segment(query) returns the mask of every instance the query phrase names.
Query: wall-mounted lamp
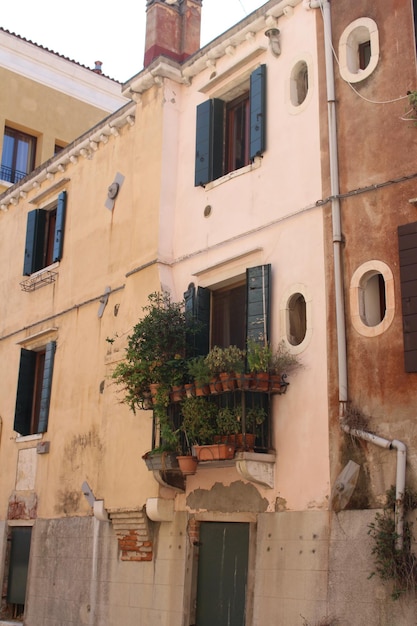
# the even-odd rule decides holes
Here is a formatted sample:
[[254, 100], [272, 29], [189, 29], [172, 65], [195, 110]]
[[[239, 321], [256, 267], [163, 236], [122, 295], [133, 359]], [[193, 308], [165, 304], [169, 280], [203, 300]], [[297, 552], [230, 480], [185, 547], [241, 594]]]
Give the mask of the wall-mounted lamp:
[[264, 32], [269, 39], [271, 51], [274, 56], [278, 56], [281, 54], [280, 37], [280, 33], [279, 29], [275, 28], [271, 28]]

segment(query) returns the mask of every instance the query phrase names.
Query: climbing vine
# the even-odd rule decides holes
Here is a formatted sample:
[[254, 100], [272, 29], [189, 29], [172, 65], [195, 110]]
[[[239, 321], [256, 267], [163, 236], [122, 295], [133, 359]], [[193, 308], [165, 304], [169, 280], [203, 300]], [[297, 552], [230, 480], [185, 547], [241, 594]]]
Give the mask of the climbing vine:
[[[375, 571], [371, 573], [370, 577], [376, 574], [385, 582], [393, 582], [392, 598], [397, 599], [408, 592], [417, 590], [417, 556], [413, 553], [411, 548], [414, 540], [412, 530], [412, 524], [405, 520], [402, 547], [397, 547], [398, 535], [395, 528], [395, 487], [391, 487], [387, 493], [387, 501], [382, 513], [376, 513], [375, 521], [369, 524], [368, 534], [374, 539], [374, 545], [372, 551], [375, 561]], [[417, 509], [417, 494], [406, 488], [404, 495], [404, 516], [411, 511]]]

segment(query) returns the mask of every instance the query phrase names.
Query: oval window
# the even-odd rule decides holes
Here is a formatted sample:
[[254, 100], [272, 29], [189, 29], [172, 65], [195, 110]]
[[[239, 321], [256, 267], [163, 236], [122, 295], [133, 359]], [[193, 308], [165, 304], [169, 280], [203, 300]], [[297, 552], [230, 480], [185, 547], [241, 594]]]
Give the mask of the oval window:
[[291, 74], [291, 91], [290, 93], [291, 101], [294, 106], [298, 106], [302, 104], [305, 100], [307, 96], [308, 90], [308, 67], [306, 61], [299, 61], [294, 67]]
[[386, 297], [385, 280], [383, 276], [380, 272], [371, 272], [365, 274], [361, 280], [361, 302], [360, 313], [362, 321], [366, 326], [373, 327], [381, 323], [385, 316], [386, 312]]
[[300, 293], [295, 293], [290, 298], [288, 302], [287, 313], [288, 311], [287, 338], [289, 343], [295, 346], [301, 344], [305, 337], [307, 328], [306, 321], [306, 302], [304, 296]]
[[379, 60], [379, 38], [378, 29], [375, 21], [370, 18], [363, 17], [356, 20], [347, 26], [340, 37], [339, 44], [339, 68], [342, 78], [348, 82], [353, 83], [361, 81], [368, 77], [375, 69]]
[[392, 271], [386, 263], [378, 260], [372, 260], [364, 263], [355, 270], [352, 276], [350, 287], [350, 311], [352, 323], [357, 332], [364, 336], [374, 337], [386, 331], [393, 322], [395, 311], [394, 283]]

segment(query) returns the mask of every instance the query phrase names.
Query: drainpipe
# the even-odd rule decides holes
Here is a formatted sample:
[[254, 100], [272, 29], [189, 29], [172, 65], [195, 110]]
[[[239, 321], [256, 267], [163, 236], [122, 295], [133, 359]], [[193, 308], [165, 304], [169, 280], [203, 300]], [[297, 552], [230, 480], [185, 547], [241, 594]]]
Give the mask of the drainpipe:
[[395, 531], [397, 536], [396, 543], [397, 549], [402, 549], [403, 545], [404, 525], [404, 498], [406, 470], [406, 448], [405, 444], [397, 440], [388, 440], [368, 432], [356, 429], [353, 429], [346, 425], [342, 425], [342, 430], [351, 435], [372, 443], [380, 447], [387, 449], [397, 449], [396, 484], [395, 517]]
[[342, 266], [342, 241], [339, 177], [335, 87], [332, 42], [332, 31], [330, 7], [330, 0], [304, 0], [305, 9], [315, 9], [320, 8], [323, 16], [324, 30], [325, 61], [328, 114], [329, 147], [333, 243], [337, 343], [338, 361], [339, 409], [339, 417], [343, 431], [354, 436], [384, 448], [397, 450], [396, 489], [395, 515], [396, 545], [398, 549], [402, 549], [404, 530], [404, 503], [406, 460], [406, 448], [405, 444], [397, 440], [390, 441], [362, 430], [353, 429], [343, 423], [348, 395], [347, 356], [343, 273]]
[[345, 311], [343, 287], [341, 214], [339, 196], [339, 172], [336, 117], [336, 108], [334, 70], [332, 46], [332, 33], [330, 9], [330, 4], [328, 0], [307, 0], [304, 4], [308, 9], [321, 8], [324, 22], [324, 36], [326, 80], [328, 115], [330, 174], [332, 215], [332, 226], [335, 290], [336, 320], [338, 363], [339, 401], [339, 418], [344, 416], [347, 399], [347, 359], [346, 344]]

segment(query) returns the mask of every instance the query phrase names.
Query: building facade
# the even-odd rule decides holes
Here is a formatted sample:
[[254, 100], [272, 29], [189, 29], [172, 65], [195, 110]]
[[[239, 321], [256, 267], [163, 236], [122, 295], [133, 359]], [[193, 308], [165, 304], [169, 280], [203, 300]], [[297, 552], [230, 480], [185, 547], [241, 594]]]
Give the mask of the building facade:
[[50, 158], [71, 141], [93, 126], [105, 116], [123, 105], [127, 101], [121, 96], [119, 83], [102, 75], [100, 65], [96, 72], [0, 28], [0, 77], [4, 87], [0, 99], [0, 126], [2, 130], [0, 140], [1, 167], [0, 176], [0, 191], [19, 181], [27, 174]]
[[[401, 120], [415, 76], [415, 40], [412, 5], [406, 0], [393, 3], [387, 20], [386, 4], [362, 2], [341, 7], [313, 1], [271, 0], [203, 49], [198, 49], [201, 0], [148, 0], [145, 68], [121, 88], [127, 103], [63, 148], [59, 153], [0, 195], [1, 225], [6, 236], [0, 254], [2, 268], [0, 414], [0, 551], [3, 623], [21, 619], [29, 626], [81, 624], [179, 626], [286, 624], [409, 625], [415, 617], [415, 597], [410, 591], [394, 602], [391, 584], [370, 576], [375, 567], [369, 530], [392, 484], [397, 485], [396, 531], [404, 540], [402, 468], [407, 455], [405, 482], [411, 489], [415, 481], [413, 425], [413, 317], [410, 279], [414, 230], [413, 122]], [[225, 391], [214, 397], [219, 406], [263, 405], [268, 415], [253, 449], [233, 450], [226, 460], [201, 459], [193, 475], [166, 466], [148, 471], [142, 457], [158, 442], [152, 410], [129, 411], [111, 373], [124, 359], [129, 337], [152, 293], [165, 291], [194, 310], [205, 310], [206, 348], [235, 344], [245, 348], [254, 326], [273, 348], [281, 345], [302, 364], [282, 382], [280, 393]]]

